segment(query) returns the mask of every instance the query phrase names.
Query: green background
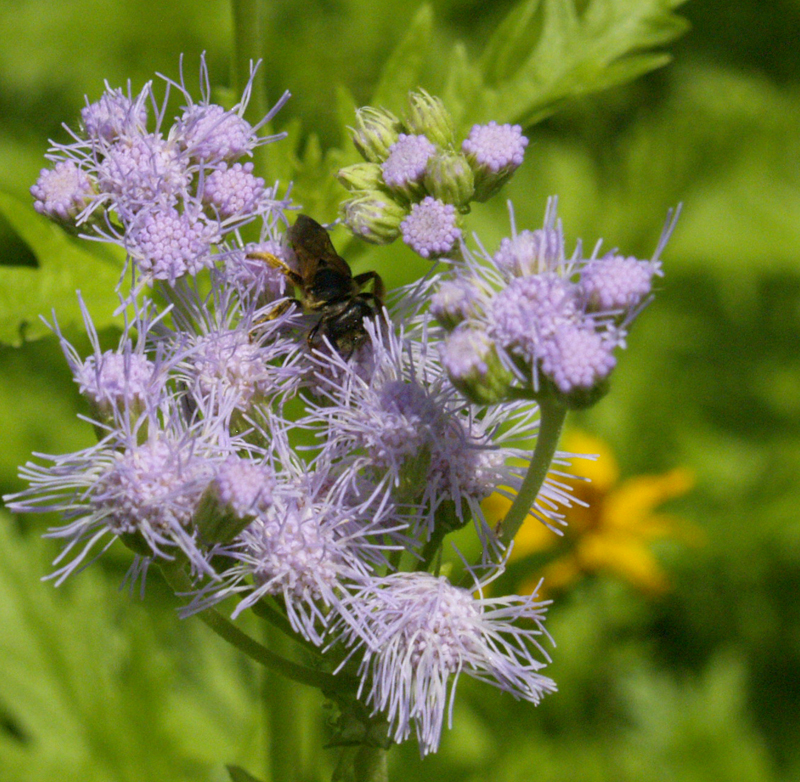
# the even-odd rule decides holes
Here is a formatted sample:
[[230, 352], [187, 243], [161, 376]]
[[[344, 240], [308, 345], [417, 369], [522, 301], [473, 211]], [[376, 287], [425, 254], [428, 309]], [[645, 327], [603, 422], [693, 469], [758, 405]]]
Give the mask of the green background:
[[[558, 643], [551, 669], [560, 691], [537, 708], [462, 678], [452, 730], [444, 734], [440, 753], [421, 762], [413, 741], [391, 751], [391, 780], [708, 780], [791, 780], [800, 778], [800, 481], [800, 46], [800, 1], [695, 0], [677, 9], [692, 27], [667, 48], [674, 62], [631, 83], [571, 100], [530, 129], [527, 160], [508, 188], [519, 227], [538, 227], [548, 195], [557, 194], [567, 237], [591, 247], [598, 237], [630, 254], [650, 257], [668, 207], [683, 202], [682, 219], [664, 256], [665, 274], [656, 300], [634, 327], [608, 396], [577, 422], [612, 445], [626, 476], [686, 466], [696, 474], [697, 487], [669, 509], [704, 531], [706, 544], [692, 549], [670, 540], [656, 549], [674, 588], [656, 600], [608, 577], [584, 581], [552, 607], [547, 625]], [[123, 551], [108, 556], [58, 589], [40, 581], [57, 549], [38, 537], [54, 519], [13, 519], [0, 512], [0, 780], [223, 780], [223, 763], [238, 763], [260, 778], [269, 778], [268, 755], [283, 752], [258, 694], [282, 688], [249, 668], [195, 623], [175, 619], [174, 600], [153, 572], [144, 599], [117, 590], [129, 561]], [[214, 83], [229, 84], [232, 20], [225, 1], [9, 2], [0, 3], [0, 190], [31, 203], [27, 191], [43, 165], [48, 138], [67, 140], [60, 123], [75, 125], [85, 95], [97, 100], [104, 81], [138, 88], [157, 71], [175, 77], [181, 51], [193, 86], [200, 53], [206, 51]], [[337, 191], [321, 151], [342, 143], [337, 87], [346, 86], [358, 105], [370, 100], [388, 54], [413, 21], [401, 0], [316, 0], [266, 3], [263, 48], [270, 100], [288, 88], [295, 95], [276, 123], [290, 131], [286, 154], [298, 183], [295, 199], [320, 220], [335, 218]], [[18, 491], [17, 467], [33, 452], [64, 453], [91, 444], [92, 428], [75, 417], [85, 410], [54, 339], [48, 337], [0, 347], [0, 488]], [[30, 282], [43, 253], [12, 218], [0, 220], [0, 257], [6, 265], [0, 307], [27, 319], [26, 337], [43, 333], [33, 318], [56, 304]], [[439, 0], [433, 3], [433, 43], [442, 53], [458, 39], [476, 54], [513, 3]], [[304, 745], [290, 755], [295, 780], [329, 779], [333, 755], [319, 749], [325, 733], [321, 696], [301, 694], [308, 716]], [[391, 285], [422, 268], [403, 246], [366, 250], [351, 244], [347, 254], [357, 268], [379, 268]], [[508, 228], [503, 198], [474, 210], [470, 224], [491, 249]], [[84, 267], [65, 269], [64, 289], [92, 286]], [[112, 276], [116, 257], [95, 250], [86, 260]], [[439, 89], [436, 57], [423, 70], [422, 87]], [[68, 334], [86, 351], [77, 329]]]

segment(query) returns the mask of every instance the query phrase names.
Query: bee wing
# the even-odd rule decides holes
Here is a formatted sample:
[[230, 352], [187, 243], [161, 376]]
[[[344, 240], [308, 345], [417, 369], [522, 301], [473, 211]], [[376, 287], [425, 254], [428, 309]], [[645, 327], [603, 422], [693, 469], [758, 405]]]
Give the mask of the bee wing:
[[337, 254], [327, 231], [318, 223], [306, 215], [301, 214], [295, 223], [288, 230], [288, 239], [297, 258], [302, 276], [306, 278], [312, 278], [319, 266], [332, 268], [340, 274], [349, 278], [353, 275], [346, 261]]

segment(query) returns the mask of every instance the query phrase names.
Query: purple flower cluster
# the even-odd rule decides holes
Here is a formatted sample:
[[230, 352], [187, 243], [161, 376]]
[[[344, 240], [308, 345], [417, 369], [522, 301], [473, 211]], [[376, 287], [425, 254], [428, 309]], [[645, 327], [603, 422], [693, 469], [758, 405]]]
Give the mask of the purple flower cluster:
[[661, 275], [659, 256], [674, 227], [675, 219], [670, 215], [652, 259], [642, 261], [612, 252], [599, 257], [599, 243], [590, 259], [582, 258], [580, 242], [572, 256], [566, 259], [562, 227], [557, 218], [554, 198], [548, 205], [543, 228], [532, 231], [512, 232], [492, 256], [484, 250], [479, 257], [463, 247], [464, 261], [452, 263], [449, 276], [433, 283], [431, 312], [447, 333], [441, 357], [453, 383], [472, 398], [495, 402], [522, 393], [537, 399], [554, 394], [570, 407], [585, 406], [597, 398], [616, 363], [615, 349], [624, 346], [628, 327], [650, 300], [653, 277]]
[[[230, 110], [210, 102], [206, 63], [201, 61], [202, 100], [195, 103], [182, 78], [179, 84], [165, 78], [166, 88], [162, 105], [157, 104], [151, 82], [137, 95], [108, 87], [98, 101], [87, 104], [81, 113], [82, 129], [70, 132], [72, 143], [54, 144], [48, 156], [55, 164], [52, 169], [44, 169], [32, 189], [36, 211], [92, 232], [94, 238], [117, 243], [125, 249], [143, 284], [162, 279], [171, 285], [184, 275], [193, 275], [217, 263], [221, 239], [242, 224], [280, 210], [285, 204], [276, 200], [277, 188], [266, 188], [264, 180], [254, 176], [252, 162], [235, 162], [251, 155], [257, 146], [277, 140], [280, 136], [259, 136], [257, 131], [271, 119], [288, 98], [288, 92], [255, 127], [244, 118], [252, 82], [248, 84], [241, 101]], [[170, 88], [177, 88], [185, 102], [181, 113], [167, 129], [164, 122]], [[152, 110], [154, 127], [148, 130]]]
[[425, 258], [436, 259], [457, 253], [461, 236], [461, 215], [468, 211], [470, 201], [485, 201], [502, 187], [522, 162], [527, 141], [518, 125], [499, 125], [495, 122], [473, 126], [460, 148], [456, 146], [453, 120], [439, 99], [421, 90], [409, 94], [409, 106], [402, 120], [385, 110], [365, 107], [357, 111], [357, 125], [352, 131], [355, 145], [366, 161], [341, 169], [337, 177], [352, 195], [342, 204], [342, 217], [356, 235], [378, 244], [390, 243], [399, 237], [415, 252]]
[[[402, 122], [381, 109], [361, 109], [353, 136], [366, 161], [342, 175], [353, 192], [343, 211], [355, 234], [380, 243], [400, 235], [423, 258], [451, 257], [423, 281], [400, 291], [398, 307], [361, 316], [366, 339], [348, 356], [322, 336], [310, 345], [308, 335], [327, 311], [321, 298], [310, 313], [292, 303], [283, 266], [296, 262], [285, 233], [286, 208], [246, 159], [258, 145], [277, 139], [257, 134], [285, 99], [254, 127], [243, 118], [252, 83], [230, 111], [210, 102], [207, 70], [201, 65], [202, 101], [195, 103], [184, 83], [163, 79], [185, 102], [169, 130], [149, 84], [137, 95], [110, 88], [82, 111], [83, 130], [50, 152], [55, 165], [32, 188], [37, 211], [124, 246], [134, 269], [132, 294], [119, 303], [126, 320], [117, 349], [103, 349], [88, 312], [81, 302], [92, 353], [82, 358], [52, 321], [76, 383], [89, 404], [98, 444], [73, 454], [44, 456], [20, 469], [29, 487], [4, 499], [16, 513], [56, 512], [64, 522], [46, 533], [64, 542], [53, 576], [58, 583], [118, 539], [135, 553], [131, 582], [154, 564], [183, 566], [193, 581], [185, 616], [234, 598], [233, 617], [248, 609], [278, 612], [302, 641], [320, 648], [332, 671], [347, 666], [361, 677], [357, 697], [388, 720], [392, 739], [402, 741], [415, 731], [423, 754], [435, 751], [462, 672], [536, 703], [556, 686], [540, 672], [550, 660], [542, 645], [546, 604], [533, 597], [485, 597], [482, 589], [502, 572], [506, 549], [483, 513], [482, 502], [496, 492], [512, 498], [521, 492], [542, 411], [534, 400], [546, 392], [573, 401], [591, 393], [607, 378], [630, 321], [646, 304], [671, 222], [652, 261], [611, 254], [583, 259], [579, 247], [568, 261], [553, 202], [541, 230], [513, 232], [493, 255], [476, 256], [464, 245], [459, 220], [470, 200], [488, 198], [521, 162], [527, 142], [516, 125], [475, 126], [457, 151], [452, 121], [439, 100], [419, 90]], [[558, 477], [569, 456], [558, 453], [529, 510], [550, 528], [557, 528], [573, 498]], [[445, 536], [471, 526], [480, 543], [480, 566], [455, 561], [472, 587], [457, 587], [438, 571]], [[236, 229], [255, 220], [261, 241], [247, 244]], [[165, 282], [151, 302], [142, 283]]]

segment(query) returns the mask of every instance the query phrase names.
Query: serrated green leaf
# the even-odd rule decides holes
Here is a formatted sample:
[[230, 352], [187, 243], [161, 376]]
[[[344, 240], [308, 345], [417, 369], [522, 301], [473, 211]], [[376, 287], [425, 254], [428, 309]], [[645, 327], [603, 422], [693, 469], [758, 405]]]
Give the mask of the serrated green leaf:
[[416, 12], [406, 33], [384, 65], [379, 82], [373, 94], [371, 104], [377, 106], [382, 106], [396, 113], [400, 113], [405, 107], [407, 93], [419, 86], [420, 75], [425, 58], [430, 54], [433, 25], [433, 12], [430, 5], [423, 4]]
[[226, 765], [226, 769], [230, 776], [231, 782], [261, 782], [259, 780], [241, 767], [232, 765]]
[[118, 303], [115, 293], [122, 267], [110, 255], [104, 258], [87, 251], [48, 220], [35, 212], [32, 207], [7, 193], [0, 192], [0, 213], [35, 255], [40, 267], [0, 266], [0, 342], [17, 345], [26, 340], [40, 337], [51, 332], [40, 322], [40, 315], [49, 315], [55, 309], [60, 325], [67, 327], [81, 318], [76, 293], [79, 289], [95, 320], [96, 328], [101, 329], [118, 322], [111, 315]]
[[[195, 625], [175, 627], [174, 609], [148, 597], [146, 609], [107, 581], [96, 567], [80, 574], [59, 589], [40, 581], [54, 552], [33, 534], [24, 537], [14, 532], [8, 514], [0, 513], [0, 671], [0, 714], [5, 724], [0, 733], [0, 777], [6, 782], [30, 782], [57, 778], [61, 782], [138, 782], [145, 779], [190, 782], [205, 779], [221, 759], [234, 757], [238, 762], [252, 762], [251, 744], [257, 715], [234, 653]], [[152, 614], [162, 618], [170, 636], [161, 639]]]
[[[485, 85], [474, 102], [468, 119], [470, 123], [492, 120], [530, 125], [553, 113], [565, 100], [624, 83], [669, 61], [668, 54], [646, 51], [664, 45], [677, 37], [687, 29], [687, 22], [671, 12], [684, 0], [590, 0], [579, 13], [577, 0], [529, 0], [513, 9], [490, 39], [479, 63], [481, 78]], [[454, 58], [451, 67], [464, 71], [463, 63]]]
[[519, 57], [530, 49], [530, 41], [539, 38], [535, 23], [541, 0], [528, 0], [528, 2], [517, 5], [497, 27], [487, 43], [478, 63], [488, 84], [493, 85], [511, 77], [519, 66]]

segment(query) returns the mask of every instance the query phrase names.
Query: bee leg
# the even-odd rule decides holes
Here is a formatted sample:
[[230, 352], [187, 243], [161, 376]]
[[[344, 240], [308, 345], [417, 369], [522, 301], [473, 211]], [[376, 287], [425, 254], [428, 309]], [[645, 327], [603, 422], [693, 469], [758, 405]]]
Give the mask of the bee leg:
[[293, 270], [283, 261], [273, 254], [266, 252], [251, 252], [246, 255], [247, 259], [262, 260], [272, 267], [281, 271], [291, 283], [298, 287], [302, 287], [303, 282], [303, 278]]
[[373, 295], [379, 303], [383, 298], [385, 293], [384, 283], [378, 273], [374, 271], [368, 271], [357, 275], [353, 279], [359, 289], [363, 287], [371, 280], [373, 281]]
[[291, 306], [296, 306], [302, 310], [303, 306], [299, 299], [291, 298], [283, 301], [275, 305], [268, 314], [259, 319], [259, 322], [264, 322], [274, 320], [284, 314]]
[[308, 348], [311, 349], [314, 347], [313, 342], [319, 331], [322, 324], [322, 320], [320, 320], [309, 332], [306, 339]]

